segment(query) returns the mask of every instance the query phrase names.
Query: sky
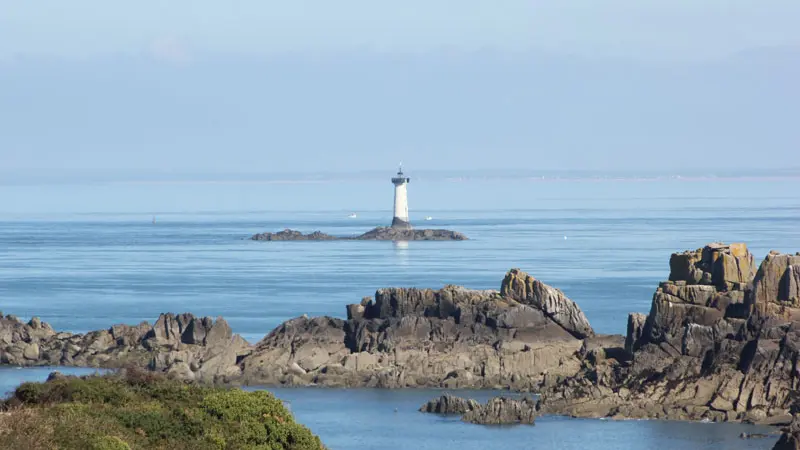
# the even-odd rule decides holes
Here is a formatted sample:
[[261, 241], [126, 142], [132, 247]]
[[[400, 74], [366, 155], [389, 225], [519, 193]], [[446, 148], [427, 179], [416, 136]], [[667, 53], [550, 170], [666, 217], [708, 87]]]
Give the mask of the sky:
[[795, 80], [800, 79], [800, 3], [795, 0], [750, 1], [732, 0], [651, 0], [558, 1], [408, 0], [387, 3], [365, 0], [273, 1], [147, 0], [125, 3], [91, 0], [0, 1], [0, 176], [9, 174], [244, 173], [333, 172], [394, 169], [401, 160], [409, 170], [679, 170], [705, 168], [741, 170], [795, 167], [800, 144], [800, 91]]

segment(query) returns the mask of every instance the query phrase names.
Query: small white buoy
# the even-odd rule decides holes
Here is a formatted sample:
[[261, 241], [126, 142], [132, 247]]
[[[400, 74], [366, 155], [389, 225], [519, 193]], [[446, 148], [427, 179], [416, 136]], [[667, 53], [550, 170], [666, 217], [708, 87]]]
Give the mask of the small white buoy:
[[564, 240], [567, 240], [567, 236], [564, 236]]

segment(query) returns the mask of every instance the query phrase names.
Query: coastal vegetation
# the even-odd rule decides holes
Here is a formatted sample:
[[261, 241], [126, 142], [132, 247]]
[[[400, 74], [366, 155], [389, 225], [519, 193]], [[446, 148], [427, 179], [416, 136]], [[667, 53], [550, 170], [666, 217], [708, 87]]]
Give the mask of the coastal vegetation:
[[0, 406], [0, 445], [4, 448], [27, 449], [83, 449], [106, 450], [149, 449], [189, 450], [256, 449], [268, 450], [289, 449], [303, 450], [324, 449], [319, 439], [309, 429], [297, 423], [281, 401], [266, 391], [247, 392], [240, 389], [218, 387], [171, 379], [159, 374], [134, 370], [125, 370], [117, 374], [76, 377], [54, 374], [44, 383], [23, 383]]

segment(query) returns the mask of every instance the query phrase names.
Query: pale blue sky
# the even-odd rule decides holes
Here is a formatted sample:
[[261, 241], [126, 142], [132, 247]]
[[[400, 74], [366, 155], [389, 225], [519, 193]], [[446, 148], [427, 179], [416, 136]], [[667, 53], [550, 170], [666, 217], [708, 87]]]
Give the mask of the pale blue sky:
[[0, 0], [0, 172], [106, 170], [186, 172], [280, 172], [392, 168], [402, 158], [408, 167], [422, 169], [676, 169], [703, 166], [728, 169], [781, 168], [795, 164], [800, 139], [796, 118], [800, 116], [800, 1], [681, 0], [659, 1], [410, 0], [387, 2], [365, 0], [313, 1], [164, 1], [40, 0], [35, 2]]
[[800, 2], [793, 0], [649, 0], [584, 0], [580, 1], [506, 0], [497, 3], [483, 0], [408, 0], [391, 2], [368, 0], [313, 0], [278, 1], [148, 0], [123, 3], [98, 0], [41, 0], [34, 2], [3, 0], [0, 18], [0, 54], [4, 57], [33, 54], [84, 58], [107, 54], [151, 52], [160, 46], [180, 46], [187, 52], [241, 53], [254, 55], [370, 49], [390, 52], [423, 51], [448, 48], [468, 51], [489, 48], [513, 51], [534, 50], [601, 57], [618, 56], [647, 59], [691, 60], [720, 57], [742, 50], [767, 46], [800, 45], [800, 31], [796, 25], [800, 14]]

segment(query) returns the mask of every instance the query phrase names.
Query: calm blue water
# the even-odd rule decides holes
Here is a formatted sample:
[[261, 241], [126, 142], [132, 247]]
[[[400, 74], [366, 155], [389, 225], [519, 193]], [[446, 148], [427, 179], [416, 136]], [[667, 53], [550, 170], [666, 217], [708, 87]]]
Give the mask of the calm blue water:
[[[470, 242], [410, 242], [406, 247], [387, 242], [253, 242], [246, 239], [253, 233], [290, 227], [306, 231], [322, 230], [334, 234], [355, 234], [388, 221], [391, 194], [365, 183], [318, 185], [199, 186], [194, 191], [182, 186], [161, 186], [154, 210], [145, 209], [136, 194], [153, 196], [154, 186], [0, 187], [0, 197], [8, 207], [0, 213], [0, 310], [26, 318], [36, 314], [58, 329], [81, 332], [123, 322], [154, 321], [160, 312], [192, 312], [199, 315], [224, 316], [236, 331], [253, 343], [282, 321], [302, 314], [344, 316], [344, 306], [387, 286], [439, 287], [445, 284], [497, 289], [506, 270], [516, 266], [557, 287], [580, 304], [598, 333], [624, 333], [628, 312], [647, 312], [656, 283], [667, 277], [670, 252], [697, 247], [714, 240], [746, 242], [759, 259], [771, 249], [800, 251], [800, 182], [774, 181], [550, 182], [419, 183], [410, 192], [412, 219], [418, 226], [451, 228], [466, 233]], [[736, 426], [642, 422], [575, 421], [544, 417], [535, 428], [487, 429], [415, 413], [430, 394], [417, 392], [281, 390], [280, 395], [291, 400], [296, 414], [333, 448], [480, 448], [489, 441], [506, 443], [505, 447], [590, 448], [711, 448], [724, 442], [726, 448], [771, 448], [766, 442], [739, 440]], [[9, 378], [8, 371], [0, 371], [0, 385]], [[355, 209], [358, 219], [346, 218]], [[150, 223], [155, 210], [157, 224]]]

